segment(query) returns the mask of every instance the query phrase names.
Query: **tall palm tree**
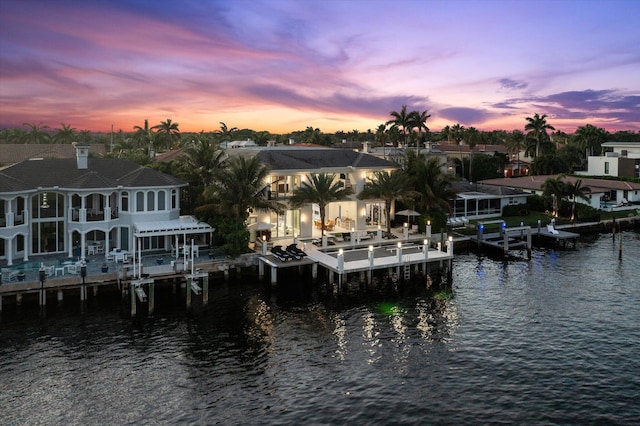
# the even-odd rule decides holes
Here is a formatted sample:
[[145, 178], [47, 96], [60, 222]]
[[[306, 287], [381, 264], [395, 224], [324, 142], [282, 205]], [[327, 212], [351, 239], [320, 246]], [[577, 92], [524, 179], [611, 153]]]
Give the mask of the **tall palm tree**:
[[205, 195], [220, 213], [243, 221], [247, 219], [249, 214], [249, 209], [273, 211], [278, 213], [282, 213], [282, 205], [268, 198], [268, 187], [267, 178], [269, 171], [268, 167], [261, 163], [257, 156], [247, 158], [241, 154], [229, 159], [224, 171], [218, 175], [216, 180], [205, 191]]
[[601, 144], [606, 141], [607, 133], [604, 129], [598, 128], [590, 124], [584, 126], [578, 127], [575, 133], [575, 140], [583, 150], [584, 149], [586, 158], [601, 150]]
[[376, 145], [377, 144], [384, 147], [386, 142], [386, 124], [380, 124], [376, 129], [375, 136], [374, 141], [375, 139]]
[[421, 112], [417, 111], [411, 112], [412, 119], [413, 123], [413, 127], [417, 128], [418, 133], [422, 135], [422, 140], [426, 140], [429, 132], [429, 128], [427, 127], [426, 122], [431, 115], [427, 113], [427, 110]]
[[297, 208], [305, 204], [312, 203], [318, 204], [320, 212], [322, 236], [324, 235], [325, 227], [326, 207], [329, 203], [343, 200], [353, 193], [351, 189], [345, 188], [342, 182], [335, 180], [336, 174], [320, 173], [319, 174], [307, 175], [306, 181], [302, 182], [301, 186], [295, 189], [289, 200], [292, 207]]
[[152, 140], [153, 134], [153, 129], [149, 127], [148, 120], [149, 119], [145, 119], [143, 126], [134, 126], [133, 128], [135, 131], [134, 138], [145, 146]]
[[415, 191], [419, 194], [418, 201], [416, 206], [419, 211], [425, 212], [432, 209], [438, 209], [450, 211], [451, 207], [448, 200], [455, 198], [455, 193], [451, 188], [452, 176], [442, 172], [441, 164], [437, 158], [432, 157], [427, 160], [416, 161], [408, 172], [413, 181]]
[[555, 178], [549, 178], [545, 180], [541, 187], [543, 190], [543, 194], [544, 196], [552, 198], [553, 206], [553, 216], [558, 218], [558, 207], [561, 200], [567, 195], [568, 191], [567, 185], [562, 179], [562, 175]]
[[452, 140], [455, 141], [457, 146], [458, 146], [461, 166], [461, 176], [464, 180], [464, 164], [462, 155], [461, 150], [461, 144], [464, 139], [465, 135], [465, 127], [457, 123], [451, 127], [449, 131]]
[[566, 194], [571, 200], [572, 204], [571, 218], [570, 219], [572, 223], [575, 218], [575, 209], [577, 198], [588, 200], [587, 194], [591, 192], [590, 188], [586, 186], [582, 186], [582, 179], [578, 179], [573, 183], [567, 182], [565, 186]]
[[391, 125], [397, 128], [402, 128], [403, 141], [405, 148], [406, 146], [408, 133], [412, 127], [413, 118], [411, 114], [407, 112], [407, 106], [403, 105], [400, 112], [394, 111], [390, 112], [390, 115], [394, 118], [388, 121], [387, 121], [386, 125]]
[[42, 124], [43, 123], [37, 124], [27, 123], [23, 123], [23, 125], [29, 128], [26, 138], [26, 143], [41, 144], [48, 143], [51, 139], [51, 135], [46, 131], [50, 127]]
[[473, 181], [472, 167], [473, 161], [473, 156], [474, 150], [476, 146], [480, 141], [481, 135], [479, 131], [474, 127], [469, 127], [465, 133], [465, 138], [470, 149], [469, 162], [469, 182]]
[[56, 143], [69, 144], [73, 142], [76, 135], [76, 129], [71, 127], [72, 126], [64, 123], [61, 123], [61, 128], [55, 130], [55, 134], [53, 136], [53, 141]]
[[221, 141], [233, 141], [234, 135], [238, 130], [236, 127], [228, 128], [228, 126], [223, 122], [219, 122], [221, 126], [219, 131], [216, 132], [220, 135]]
[[541, 116], [536, 112], [533, 117], [526, 117], [527, 123], [524, 129], [528, 131], [527, 136], [531, 138], [535, 141], [535, 157], [539, 157], [540, 153], [540, 144], [550, 141], [549, 136], [546, 130], [555, 130], [555, 128], [547, 123], [546, 119], [548, 115], [544, 114]]
[[153, 128], [160, 137], [160, 140], [164, 139], [168, 141], [168, 148], [170, 148], [176, 141], [180, 139], [179, 123], [174, 123], [170, 118], [165, 121], [161, 121], [159, 125], [153, 126]]
[[180, 162], [183, 170], [189, 181], [196, 181], [204, 185], [205, 188], [211, 185], [216, 177], [225, 166], [225, 153], [221, 150], [216, 149], [216, 145], [204, 138], [194, 138], [184, 149], [180, 157]]
[[508, 136], [506, 140], [506, 146], [511, 153], [515, 152], [517, 157], [517, 166], [518, 174], [520, 174], [520, 159], [519, 155], [521, 151], [525, 146], [525, 136], [523, 132], [519, 130], [513, 130]]
[[373, 177], [368, 179], [364, 186], [362, 191], [356, 196], [360, 199], [380, 199], [384, 200], [387, 226], [387, 233], [391, 232], [390, 212], [392, 204], [397, 200], [409, 200], [415, 198], [417, 194], [412, 190], [410, 177], [403, 170], [397, 169], [390, 173], [385, 171], [376, 171]]

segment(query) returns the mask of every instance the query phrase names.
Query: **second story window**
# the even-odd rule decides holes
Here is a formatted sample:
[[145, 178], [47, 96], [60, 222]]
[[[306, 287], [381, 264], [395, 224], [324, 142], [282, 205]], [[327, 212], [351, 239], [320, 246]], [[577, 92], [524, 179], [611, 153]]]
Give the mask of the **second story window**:
[[139, 190], [136, 194], [136, 210], [137, 212], [141, 212], [144, 211], [144, 192], [140, 191]]
[[147, 211], [155, 211], [155, 193], [156, 192], [151, 191], [147, 192]]
[[124, 211], [129, 211], [129, 196], [128, 192], [123, 192], [121, 196], [121, 210]]

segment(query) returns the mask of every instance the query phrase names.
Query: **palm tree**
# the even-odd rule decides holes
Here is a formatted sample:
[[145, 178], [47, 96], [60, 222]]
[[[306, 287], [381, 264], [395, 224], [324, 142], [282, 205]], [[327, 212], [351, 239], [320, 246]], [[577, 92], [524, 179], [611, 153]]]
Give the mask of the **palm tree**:
[[451, 207], [448, 200], [455, 198], [455, 193], [451, 188], [452, 176], [442, 172], [441, 164], [437, 158], [432, 157], [425, 161], [416, 161], [413, 166], [408, 172], [414, 183], [414, 189], [419, 195], [418, 200], [417, 209], [424, 212], [434, 209], [438, 209], [450, 211]]
[[472, 171], [473, 155], [475, 147], [480, 140], [481, 136], [479, 131], [474, 127], [469, 127], [465, 133], [465, 137], [468, 145], [470, 149], [469, 164], [469, 182], [473, 181], [472, 175]]
[[421, 112], [417, 111], [411, 112], [412, 119], [413, 123], [413, 127], [417, 128], [418, 133], [419, 133], [423, 136], [422, 139], [426, 140], [429, 132], [429, 128], [427, 127], [426, 122], [431, 115], [427, 113], [427, 110]]
[[607, 134], [605, 130], [594, 126], [590, 124], [584, 126], [578, 127], [575, 133], [575, 139], [581, 148], [585, 150], [585, 154], [586, 158], [601, 150], [601, 145], [606, 139]]
[[380, 124], [376, 129], [375, 136], [374, 141], [375, 139], [376, 145], [377, 144], [384, 147], [386, 142], [386, 124]]
[[405, 148], [407, 141], [407, 134], [413, 126], [412, 127], [413, 118], [411, 113], [407, 113], [407, 106], [403, 105], [400, 112], [394, 111], [390, 112], [390, 115], [394, 118], [388, 121], [387, 121], [386, 125], [391, 125], [397, 128], [402, 128], [403, 141]]
[[134, 126], [135, 133], [134, 138], [145, 146], [152, 140], [153, 130], [149, 127], [148, 120], [149, 119], [145, 119], [143, 126]]
[[582, 185], [582, 179], [577, 179], [573, 184], [568, 182], [565, 184], [566, 196], [570, 197], [572, 204], [571, 218], [570, 219], [572, 223], [575, 218], [575, 213], [576, 199], [580, 198], [588, 201], [589, 199], [586, 194], [591, 192], [591, 188]]
[[216, 132], [220, 135], [221, 141], [233, 141], [233, 139], [235, 132], [239, 130], [235, 127], [229, 129], [225, 123], [223, 122], [219, 122], [221, 126], [219, 131]]
[[457, 146], [458, 146], [461, 166], [461, 176], [464, 180], [464, 165], [461, 150], [461, 143], [464, 139], [465, 131], [465, 127], [457, 123], [450, 128], [449, 132], [451, 139], [455, 141]]
[[23, 123], [24, 126], [29, 127], [29, 129], [25, 139], [26, 143], [30, 143], [39, 144], [47, 143], [51, 140], [51, 135], [44, 130], [49, 129], [49, 126], [44, 125], [41, 123], [39, 124]]
[[545, 180], [541, 187], [543, 190], [543, 195], [552, 198], [553, 217], [558, 217], [558, 206], [561, 200], [567, 195], [568, 191], [567, 185], [562, 179], [562, 175], [555, 178], [549, 178]]
[[244, 221], [249, 217], [249, 209], [273, 211], [277, 213], [282, 213], [282, 205], [268, 198], [268, 187], [267, 178], [269, 171], [268, 167], [261, 163], [257, 155], [248, 159], [244, 156], [239, 155], [228, 160], [227, 167], [218, 175], [216, 180], [205, 191], [205, 196], [209, 199], [219, 212], [236, 219]]
[[547, 123], [546, 119], [547, 115], [545, 113], [541, 116], [536, 112], [533, 117], [526, 117], [527, 123], [524, 129], [528, 131], [527, 136], [531, 138], [535, 141], [535, 157], [539, 157], [540, 153], [540, 147], [541, 143], [550, 142], [549, 136], [546, 130], [555, 130], [555, 128]]
[[320, 212], [322, 236], [324, 236], [325, 227], [326, 207], [329, 203], [346, 199], [352, 193], [351, 189], [345, 188], [341, 181], [335, 181], [336, 174], [320, 173], [319, 174], [307, 175], [306, 181], [302, 182], [301, 186], [295, 189], [289, 200], [292, 207], [298, 208], [304, 204], [313, 203], [318, 204]]
[[506, 141], [506, 145], [511, 153], [515, 152], [517, 157], [517, 166], [518, 174], [520, 174], [520, 163], [519, 154], [521, 150], [525, 148], [525, 136], [523, 132], [519, 130], [513, 130], [509, 135]]
[[180, 138], [179, 123], [173, 123], [171, 119], [167, 119], [165, 122], [161, 121], [159, 125], [153, 126], [153, 129], [156, 129], [156, 133], [165, 139], [169, 141], [169, 148]]
[[56, 143], [69, 144], [73, 142], [76, 135], [76, 129], [71, 127], [72, 126], [61, 122], [61, 128], [57, 129], [53, 137], [53, 141]]
[[356, 196], [360, 199], [382, 199], [385, 203], [385, 208], [387, 228], [387, 233], [391, 232], [390, 212], [392, 204], [397, 200], [407, 200], [415, 198], [418, 195], [412, 190], [410, 177], [402, 170], [398, 169], [390, 173], [385, 171], [375, 171], [373, 178], [369, 178], [365, 184], [363, 190]]
[[189, 143], [184, 149], [180, 158], [180, 162], [185, 174], [191, 178], [190, 181], [196, 181], [203, 184], [205, 188], [211, 185], [216, 177], [225, 166], [225, 153], [221, 150], [217, 150], [215, 145], [208, 140], [203, 138], [196, 138]]

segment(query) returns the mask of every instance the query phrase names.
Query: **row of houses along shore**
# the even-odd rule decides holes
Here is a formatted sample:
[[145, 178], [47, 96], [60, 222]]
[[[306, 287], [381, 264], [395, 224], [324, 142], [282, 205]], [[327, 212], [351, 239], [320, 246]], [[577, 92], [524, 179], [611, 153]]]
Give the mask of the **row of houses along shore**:
[[[99, 283], [124, 283], [141, 290], [136, 297], [145, 299], [154, 274], [166, 280], [180, 273], [196, 294], [200, 293], [209, 273], [228, 270], [241, 263], [234, 259], [217, 259], [210, 244], [216, 225], [200, 222], [194, 216], [180, 215], [180, 193], [188, 184], [177, 178], [127, 160], [89, 155], [94, 146], [77, 142], [62, 158], [31, 157], [0, 168], [0, 265], [2, 269], [0, 297], [24, 292], [41, 292], [41, 304], [46, 303], [46, 290], [93, 283], [96, 291]], [[318, 208], [312, 204], [287, 209], [281, 214], [256, 211], [250, 213], [247, 226], [256, 245], [256, 254], [246, 266], [271, 269], [272, 281], [283, 262], [269, 250], [294, 243], [311, 254], [306, 259], [295, 259], [309, 266], [310, 273], [316, 278], [318, 262], [332, 281], [341, 281], [345, 268], [361, 275], [372, 269], [383, 269], [393, 275], [404, 275], [408, 267], [426, 274], [429, 263], [444, 264], [452, 259], [450, 245], [445, 235], [420, 234], [411, 226], [398, 229], [395, 241], [382, 241], [380, 231], [398, 214], [393, 207], [389, 218], [385, 217], [383, 200], [360, 200], [354, 195], [345, 200], [327, 205], [327, 232], [348, 241], [333, 240], [338, 246], [327, 247], [326, 234], [323, 239]], [[246, 145], [238, 148], [227, 148], [228, 155], [255, 155], [271, 169], [267, 178], [271, 198], [285, 203], [307, 175], [322, 172], [332, 173], [356, 195], [360, 192], [368, 178], [378, 171], [391, 171], [398, 166], [389, 151], [372, 149], [366, 145], [357, 150], [301, 145], [259, 147]], [[525, 203], [528, 196], [539, 192], [547, 176], [526, 176], [515, 178], [494, 179], [476, 184], [456, 183], [457, 198], [450, 200], [453, 220], [489, 219], [500, 216], [505, 206]], [[592, 188], [587, 203], [596, 208], [634, 210], [640, 206], [640, 183], [585, 177], [582, 182]], [[640, 173], [640, 143], [611, 145], [611, 153], [589, 160], [589, 167], [600, 167], [608, 173]], [[443, 170], [447, 171], [447, 161], [441, 150], [431, 147], [425, 153], [440, 156]], [[383, 246], [386, 242], [390, 247], [377, 254], [370, 248]], [[269, 235], [269, 244], [262, 247], [262, 235]]]

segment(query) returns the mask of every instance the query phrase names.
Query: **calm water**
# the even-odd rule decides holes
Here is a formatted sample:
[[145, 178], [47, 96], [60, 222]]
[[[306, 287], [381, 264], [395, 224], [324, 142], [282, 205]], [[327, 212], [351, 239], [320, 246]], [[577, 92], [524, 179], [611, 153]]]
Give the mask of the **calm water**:
[[35, 306], [5, 307], [0, 325], [0, 424], [325, 424], [470, 424], [493, 423], [544, 424], [639, 424], [640, 409], [640, 236], [636, 233], [624, 233], [623, 262], [618, 262], [618, 246], [613, 246], [610, 234], [581, 240], [576, 251], [536, 250], [531, 261], [502, 262], [471, 253], [459, 255], [455, 261], [453, 299], [441, 301], [424, 294], [372, 297], [339, 302], [268, 294], [259, 283], [215, 283], [209, 309], [185, 313], [182, 301], [172, 301], [168, 294], [159, 300], [155, 317], [132, 320], [116, 295], [97, 298], [82, 316], [75, 300], [66, 299], [62, 307], [50, 306], [45, 319], [38, 319]]

